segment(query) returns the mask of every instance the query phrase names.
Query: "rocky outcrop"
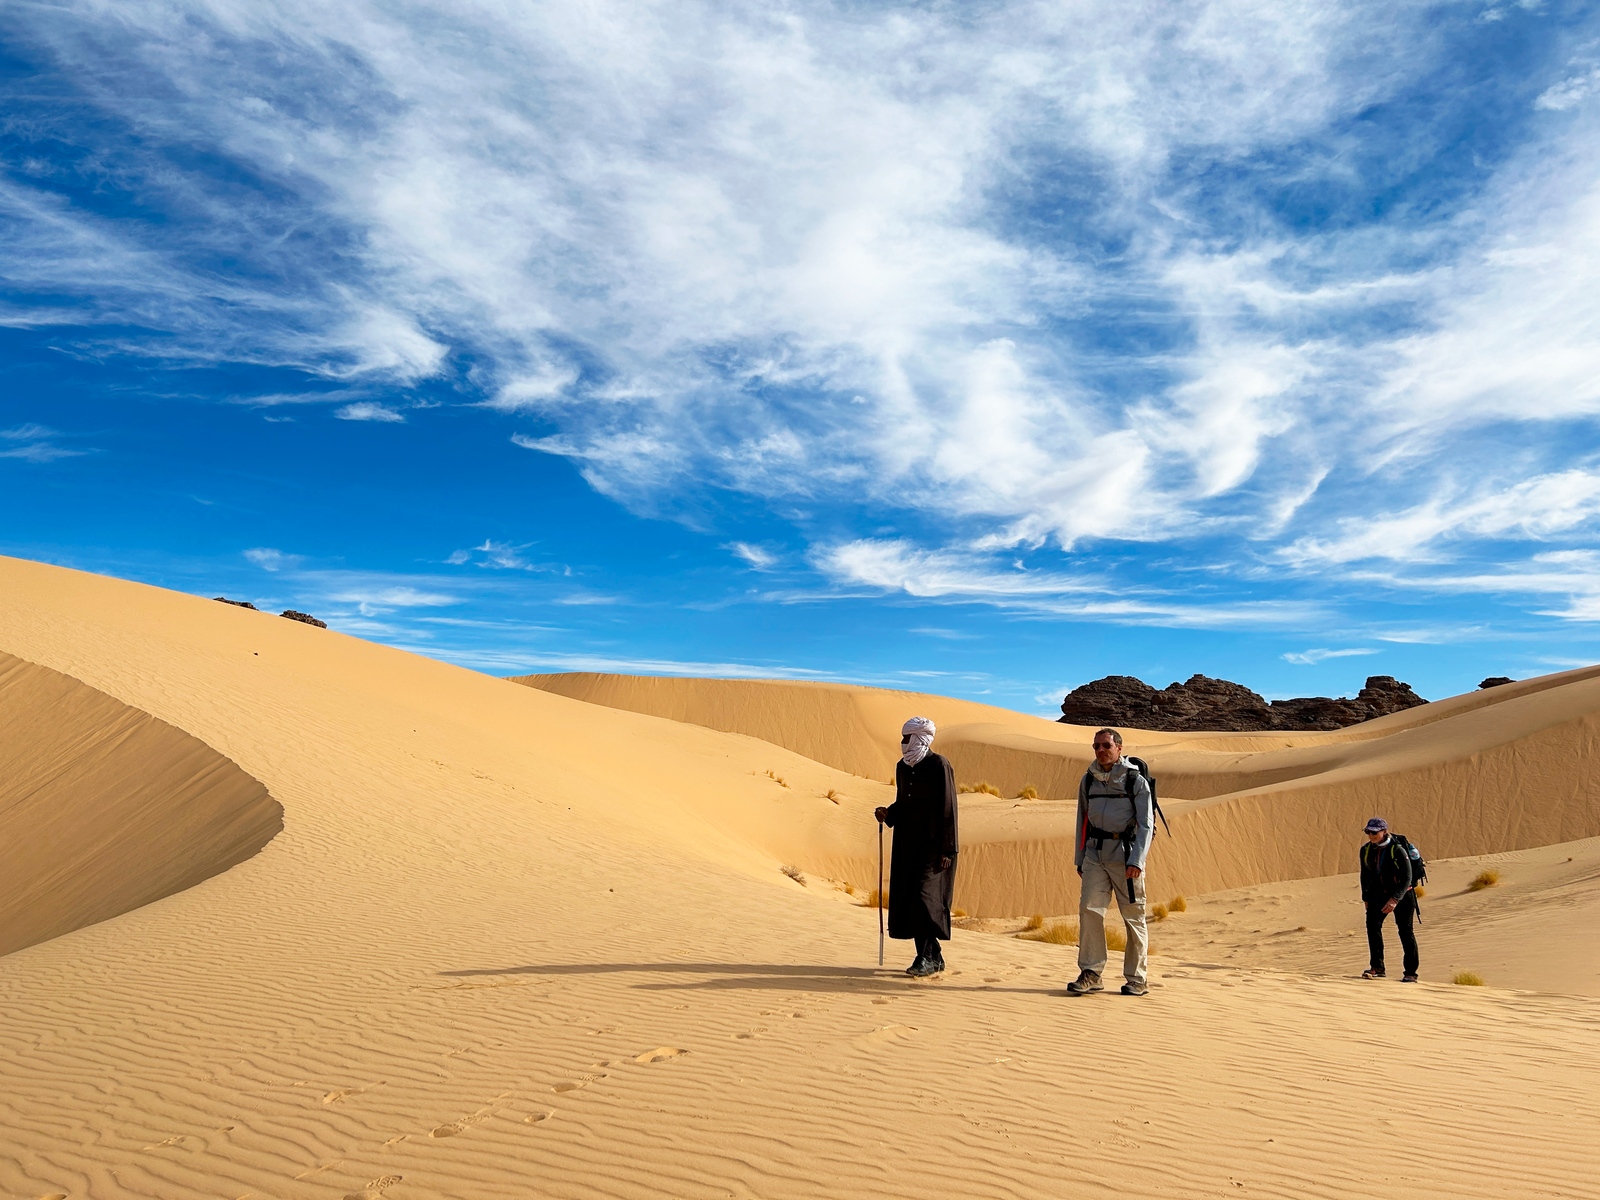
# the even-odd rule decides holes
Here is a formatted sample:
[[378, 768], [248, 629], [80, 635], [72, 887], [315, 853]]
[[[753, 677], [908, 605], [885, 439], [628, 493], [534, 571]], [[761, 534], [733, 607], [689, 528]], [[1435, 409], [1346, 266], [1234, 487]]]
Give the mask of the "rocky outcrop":
[[1063, 699], [1061, 722], [1084, 726], [1124, 726], [1157, 731], [1259, 731], [1334, 730], [1427, 703], [1407, 685], [1390, 676], [1372, 676], [1355, 698], [1306, 697], [1269, 702], [1241, 684], [1196, 674], [1185, 683], [1174, 683], [1161, 691], [1130, 676], [1109, 676], [1077, 688]]
[[320, 628], [327, 629], [326, 623], [306, 613], [290, 609], [280, 613], [282, 617], [311, 625]]
[[1509, 684], [1515, 681], [1510, 677], [1499, 676], [1501, 677], [1488, 677], [1481, 681], [1479, 685], [1480, 690]]
[[254, 611], [259, 611], [253, 603], [242, 601], [234, 601], [222, 596], [218, 596], [213, 599], [218, 602], [247, 609]]

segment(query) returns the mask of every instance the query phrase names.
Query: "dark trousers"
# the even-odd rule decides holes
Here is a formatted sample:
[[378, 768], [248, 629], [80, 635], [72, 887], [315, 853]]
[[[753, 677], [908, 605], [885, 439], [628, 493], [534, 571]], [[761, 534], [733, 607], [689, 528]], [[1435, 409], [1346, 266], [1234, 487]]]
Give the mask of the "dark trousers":
[[[1403, 969], [1405, 974], [1416, 974], [1420, 963], [1418, 945], [1414, 931], [1414, 921], [1417, 911], [1417, 903], [1413, 892], [1408, 890], [1394, 910], [1395, 921], [1403, 952]], [[1366, 924], [1371, 970], [1378, 972], [1385, 971], [1385, 952], [1382, 926], [1386, 916], [1382, 902], [1374, 901], [1367, 906]]]
[[942, 952], [937, 935], [931, 934], [919, 935], [914, 940], [917, 950], [918, 957], [935, 962], [943, 962]]

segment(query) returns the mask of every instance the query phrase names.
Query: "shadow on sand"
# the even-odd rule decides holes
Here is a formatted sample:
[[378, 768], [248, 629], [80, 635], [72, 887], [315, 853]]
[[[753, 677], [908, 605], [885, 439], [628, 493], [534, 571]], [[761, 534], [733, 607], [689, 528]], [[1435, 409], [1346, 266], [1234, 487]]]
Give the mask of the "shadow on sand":
[[899, 994], [910, 988], [930, 988], [968, 992], [1007, 992], [1032, 995], [1061, 993], [1061, 987], [1001, 987], [1004, 981], [980, 982], [964, 971], [918, 980], [909, 979], [897, 968], [691, 962], [532, 964], [516, 966], [440, 971], [441, 977], [523, 976], [546, 977], [638, 974], [668, 977], [660, 980], [640, 980], [632, 985], [641, 990], [752, 990], [870, 994]]

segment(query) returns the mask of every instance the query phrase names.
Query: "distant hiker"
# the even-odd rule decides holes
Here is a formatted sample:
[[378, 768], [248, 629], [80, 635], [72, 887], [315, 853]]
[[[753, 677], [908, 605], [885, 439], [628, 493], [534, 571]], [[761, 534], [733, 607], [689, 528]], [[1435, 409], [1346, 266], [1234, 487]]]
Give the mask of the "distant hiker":
[[1366, 911], [1366, 927], [1369, 946], [1369, 969], [1363, 972], [1362, 978], [1384, 978], [1386, 974], [1383, 924], [1386, 916], [1393, 912], [1403, 952], [1403, 982], [1417, 982], [1420, 962], [1418, 945], [1414, 931], [1417, 903], [1413, 886], [1412, 860], [1407, 848], [1389, 832], [1387, 822], [1382, 817], [1374, 817], [1364, 826], [1368, 844], [1360, 846], [1360, 888]]
[[1075, 864], [1081, 880], [1079, 919], [1079, 977], [1066, 988], [1074, 996], [1102, 990], [1102, 976], [1107, 960], [1105, 918], [1110, 899], [1114, 895], [1127, 930], [1122, 995], [1147, 995], [1147, 925], [1143, 870], [1152, 837], [1152, 792], [1144, 774], [1123, 755], [1121, 734], [1111, 729], [1100, 729], [1092, 739], [1095, 760], [1079, 783]]
[[916, 977], [938, 974], [946, 968], [939, 942], [951, 937], [950, 914], [957, 853], [957, 795], [952, 766], [946, 758], [930, 750], [937, 727], [927, 718], [913, 717], [904, 724], [901, 742], [901, 760], [896, 769], [896, 800], [892, 805], [875, 809], [876, 818], [894, 829], [889, 891], [888, 934], [894, 939], [914, 939], [918, 955], [906, 974]]

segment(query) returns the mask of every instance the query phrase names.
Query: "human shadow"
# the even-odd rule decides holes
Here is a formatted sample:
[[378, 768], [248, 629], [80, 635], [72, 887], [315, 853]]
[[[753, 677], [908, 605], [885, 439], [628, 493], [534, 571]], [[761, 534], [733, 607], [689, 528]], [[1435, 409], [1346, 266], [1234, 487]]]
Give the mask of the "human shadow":
[[518, 975], [546, 977], [646, 974], [682, 977], [678, 979], [640, 981], [631, 985], [638, 990], [665, 991], [697, 990], [738, 991], [844, 992], [881, 994], [902, 993], [908, 988], [924, 988], [942, 991], [1011, 993], [1043, 996], [1063, 989], [1046, 987], [1008, 987], [947, 975], [918, 980], [908, 979], [899, 968], [856, 967], [824, 965], [693, 962], [642, 962], [638, 963], [603, 963], [527, 964], [514, 966], [464, 969], [438, 972], [442, 977], [472, 977]]

